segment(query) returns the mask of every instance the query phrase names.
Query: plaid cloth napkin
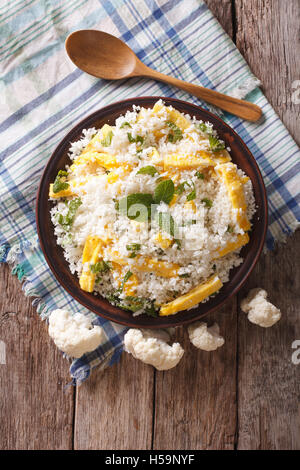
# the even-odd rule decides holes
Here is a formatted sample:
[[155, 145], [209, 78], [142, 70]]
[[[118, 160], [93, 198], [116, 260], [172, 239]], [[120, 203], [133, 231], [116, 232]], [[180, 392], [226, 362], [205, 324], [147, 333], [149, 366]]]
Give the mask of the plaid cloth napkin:
[[96, 79], [76, 69], [65, 53], [64, 42], [68, 34], [74, 30], [92, 28], [106, 31], [123, 39], [148, 66], [175, 77], [240, 97], [245, 97], [263, 108], [264, 119], [257, 123], [250, 123], [229, 115], [223, 114], [224, 120], [235, 129], [253, 153], [263, 174], [268, 193], [270, 214], [267, 247], [271, 249], [276, 241], [282, 240], [297, 228], [299, 221], [299, 194], [297, 186], [297, 174], [299, 170], [299, 149], [257, 86], [258, 82], [252, 74], [244, 60], [202, 0], [89, 0], [16, 0], [2, 2], [0, 34], [1, 86], [1, 116], [1, 175], [0, 182], [1, 204], [1, 261], [12, 263], [13, 271], [23, 283], [25, 294], [33, 297], [38, 313], [45, 319], [54, 308], [65, 308], [88, 315], [105, 330], [106, 340], [98, 349], [73, 362], [70, 369], [75, 384], [86, 379], [95, 366], [103, 367], [117, 360], [122, 350], [122, 341], [125, 329], [87, 311], [67, 294], [58, 284], [49, 270], [38, 245], [34, 213], [36, 192], [43, 169], [52, 151], [65, 134], [81, 119], [95, 110], [120, 99], [146, 95], [172, 96], [207, 107], [205, 103], [180, 90], [161, 83], [139, 78], [113, 82]]

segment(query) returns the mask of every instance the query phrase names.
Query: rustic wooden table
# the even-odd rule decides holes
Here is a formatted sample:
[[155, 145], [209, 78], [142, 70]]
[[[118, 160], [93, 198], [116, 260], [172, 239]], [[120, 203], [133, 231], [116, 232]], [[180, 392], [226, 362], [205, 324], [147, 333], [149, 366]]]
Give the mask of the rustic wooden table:
[[[248, 449], [300, 449], [298, 405], [299, 366], [292, 363], [292, 342], [300, 337], [299, 316], [300, 267], [299, 250], [300, 232], [273, 252], [262, 257], [242, 292], [230, 301], [218, 312], [210, 316], [208, 320], [217, 320], [226, 339], [225, 346], [212, 353], [197, 350], [191, 346], [183, 328], [176, 333], [186, 352], [178, 367], [168, 372], [159, 372], [124, 353], [120, 363], [102, 373], [95, 371], [90, 379], [79, 388], [65, 387], [69, 380], [68, 364], [48, 336], [46, 324], [40, 321], [29, 300], [25, 298], [18, 282], [5, 266], [1, 271], [0, 339], [5, 339], [7, 347], [7, 364], [0, 366], [0, 449]], [[300, 77], [299, 61], [300, 53], [299, 36], [300, 0], [205, 0], [262, 82], [264, 92], [292, 134], [299, 143], [299, 103], [291, 98]], [[241, 297], [253, 286], [261, 286], [268, 291], [271, 299], [283, 312], [281, 321], [273, 328], [263, 329], [250, 323], [238, 307]]]

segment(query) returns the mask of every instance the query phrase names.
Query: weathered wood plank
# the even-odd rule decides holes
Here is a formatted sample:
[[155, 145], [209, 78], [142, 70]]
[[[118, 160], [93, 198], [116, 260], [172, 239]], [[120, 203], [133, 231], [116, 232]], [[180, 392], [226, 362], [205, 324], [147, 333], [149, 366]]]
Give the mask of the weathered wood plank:
[[233, 37], [233, 23], [232, 0], [221, 0], [223, 1], [215, 0], [205, 0], [205, 2], [214, 15], [218, 20], [221, 24], [224, 29], [230, 37]]
[[186, 351], [178, 367], [170, 371], [156, 373], [156, 406], [154, 436], [154, 449], [234, 449], [236, 421], [236, 299], [227, 302], [225, 306], [215, 314], [207, 316], [205, 321], [211, 322], [216, 321], [220, 325], [221, 333], [226, 339], [225, 345], [216, 351], [212, 352], [201, 351], [194, 347], [189, 341], [186, 329], [177, 329], [177, 339]]
[[299, 313], [300, 309], [300, 254], [299, 250], [300, 240], [299, 230], [287, 243], [285, 247], [281, 246], [273, 252], [263, 256], [254, 271], [245, 288], [239, 295], [239, 301], [252, 287], [263, 287], [269, 294], [270, 301], [280, 308], [282, 315], [281, 320], [273, 327], [265, 329], [251, 323], [243, 312], [239, 313], [238, 374], [238, 417], [239, 429], [237, 443], [238, 449], [300, 449], [300, 419], [298, 410], [299, 400], [300, 366], [292, 363], [292, 344], [294, 340], [300, 339]]
[[[279, 324], [267, 330], [251, 324], [241, 311], [239, 317], [238, 394], [239, 398], [238, 409], [239, 430], [237, 444], [238, 449], [295, 449], [300, 447], [298, 406], [299, 402], [299, 366], [292, 364], [291, 360], [292, 352], [291, 346], [293, 341], [300, 338], [299, 323], [299, 275], [299, 248], [300, 234], [296, 233], [288, 242], [286, 246], [280, 245], [276, 251], [263, 256], [239, 298], [252, 287], [261, 286], [269, 292], [270, 298], [282, 311], [283, 317]], [[299, 78], [299, 67], [300, 45], [298, 33], [300, 14], [300, 0], [284, 2], [280, 0], [236, 0], [237, 30], [237, 44], [253, 71], [262, 80], [264, 92], [294, 137], [299, 143], [299, 105], [292, 102], [292, 83]]]
[[296, 80], [300, 80], [299, 66], [300, 46], [299, 34], [300, 12], [300, 0], [294, 0], [284, 1], [280, 0], [235, 0], [236, 20], [236, 44], [249, 64], [252, 71], [262, 82], [264, 92], [274, 108], [296, 140], [300, 145], [299, 126], [299, 103], [293, 102], [293, 84]]
[[20, 285], [16, 278], [11, 276], [10, 268], [6, 266], [0, 269], [0, 290], [2, 294], [0, 316], [0, 340], [6, 344], [6, 364], [0, 364], [0, 423], [0, 449], [72, 449], [72, 429], [74, 402], [74, 391], [72, 387], [66, 389], [65, 386], [70, 380], [67, 361], [62, 356], [48, 336], [46, 324], [42, 322], [31, 305], [31, 301], [25, 297]]
[[74, 449], [117, 449], [121, 450], [144, 449], [151, 449], [153, 406], [153, 368], [134, 359], [131, 355], [124, 353], [119, 363], [101, 373], [95, 371], [88, 381], [77, 388], [75, 423], [75, 430]]

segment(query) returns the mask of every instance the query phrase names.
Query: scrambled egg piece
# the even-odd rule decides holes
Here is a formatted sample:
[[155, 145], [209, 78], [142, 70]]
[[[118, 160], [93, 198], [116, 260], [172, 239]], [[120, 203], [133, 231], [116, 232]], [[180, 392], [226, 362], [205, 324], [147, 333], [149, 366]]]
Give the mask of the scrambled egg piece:
[[193, 170], [191, 169], [200, 170], [206, 168], [210, 166], [214, 166], [213, 160], [209, 157], [200, 157], [191, 155], [185, 156], [180, 155], [176, 154], [167, 154], [164, 158], [164, 169], [165, 171], [171, 168], [176, 168], [180, 170]]
[[241, 179], [237, 173], [237, 168], [235, 164], [228, 162], [216, 168], [217, 173], [222, 177], [227, 189], [230, 200], [232, 204], [233, 209], [236, 209], [237, 215], [236, 214], [237, 221], [240, 227], [245, 231], [249, 230], [252, 227], [247, 217], [246, 211], [247, 207], [243, 187], [243, 183]]
[[246, 233], [242, 234], [238, 234], [237, 236], [237, 240], [234, 242], [228, 242], [226, 246], [222, 249], [218, 250], [218, 254], [217, 258], [223, 257], [229, 253], [238, 249], [245, 245], [249, 242], [249, 235]]
[[75, 195], [70, 186], [66, 189], [58, 192], [57, 193], [53, 192], [53, 184], [50, 184], [49, 191], [49, 197], [57, 199], [57, 198], [68, 197]]
[[199, 303], [212, 294], [219, 290], [223, 285], [217, 275], [215, 275], [208, 280], [202, 283], [196, 287], [186, 294], [183, 295], [172, 301], [161, 306], [159, 316], [166, 316], [174, 314], [181, 310], [185, 310], [191, 308]]
[[155, 242], [164, 250], [168, 248], [172, 245], [173, 242], [172, 239], [167, 238], [163, 237], [162, 233], [160, 232], [156, 235], [155, 240]]
[[92, 139], [82, 152], [81, 155], [82, 155], [91, 151], [97, 151], [101, 145], [101, 141], [107, 137], [108, 133], [112, 131], [112, 127], [107, 124], [104, 124], [104, 125], [100, 130]]
[[93, 292], [96, 276], [96, 274], [91, 271], [90, 266], [98, 262], [100, 258], [100, 255], [104, 246], [104, 242], [100, 238], [96, 236], [91, 235], [87, 237], [85, 244], [82, 257], [82, 262], [84, 266], [85, 263], [89, 263], [88, 271], [82, 271], [79, 282], [81, 289], [88, 292]]
[[[169, 278], [177, 276], [178, 271], [180, 267], [178, 264], [158, 260], [151, 258], [146, 257], [142, 258], [137, 257], [137, 261], [132, 268], [138, 271], [145, 272], [154, 272], [158, 276]], [[139, 261], [142, 260], [142, 262]]]
[[[136, 288], [138, 285], [138, 277], [134, 274], [132, 273], [129, 279], [124, 283], [123, 290], [126, 296], [135, 296], [136, 294]], [[113, 267], [114, 271], [118, 273], [118, 286], [121, 287], [124, 277], [126, 273], [126, 269], [122, 266], [116, 262], [112, 262]]]

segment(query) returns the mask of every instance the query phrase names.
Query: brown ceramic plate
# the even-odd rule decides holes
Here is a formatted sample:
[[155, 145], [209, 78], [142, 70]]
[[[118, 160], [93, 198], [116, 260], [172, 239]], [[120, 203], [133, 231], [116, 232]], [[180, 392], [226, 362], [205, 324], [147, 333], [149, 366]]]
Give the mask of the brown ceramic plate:
[[228, 298], [237, 293], [244, 283], [255, 265], [259, 257], [264, 244], [267, 226], [267, 201], [265, 189], [262, 177], [255, 160], [247, 147], [240, 138], [228, 125], [215, 115], [195, 105], [175, 99], [167, 98], [162, 98], [167, 105], [171, 105], [180, 111], [202, 120], [211, 122], [218, 133], [219, 137], [225, 141], [226, 145], [231, 147], [231, 153], [232, 159], [251, 179], [253, 186], [257, 209], [253, 221], [253, 226], [250, 236], [250, 242], [241, 250], [244, 261], [239, 267], [231, 270], [230, 275], [230, 281], [224, 284], [218, 295], [193, 310], [183, 311], [171, 316], [154, 318], [143, 315], [133, 317], [132, 313], [113, 306], [106, 300], [98, 296], [80, 290], [78, 279], [69, 270], [68, 265], [64, 258], [62, 248], [56, 244], [53, 227], [50, 217], [50, 211], [52, 204], [48, 199], [49, 184], [54, 180], [59, 169], [63, 169], [69, 161], [67, 154], [71, 143], [79, 139], [83, 129], [92, 127], [99, 128], [105, 123], [114, 124], [116, 118], [132, 108], [133, 104], [151, 108], [160, 97], [140, 97], [126, 100], [109, 105], [95, 112], [76, 125], [59, 144], [48, 161], [41, 180], [37, 196], [36, 217], [39, 240], [48, 265], [59, 282], [78, 302], [97, 314], [115, 322], [134, 327], [159, 328], [174, 327], [192, 322], [221, 306]]

